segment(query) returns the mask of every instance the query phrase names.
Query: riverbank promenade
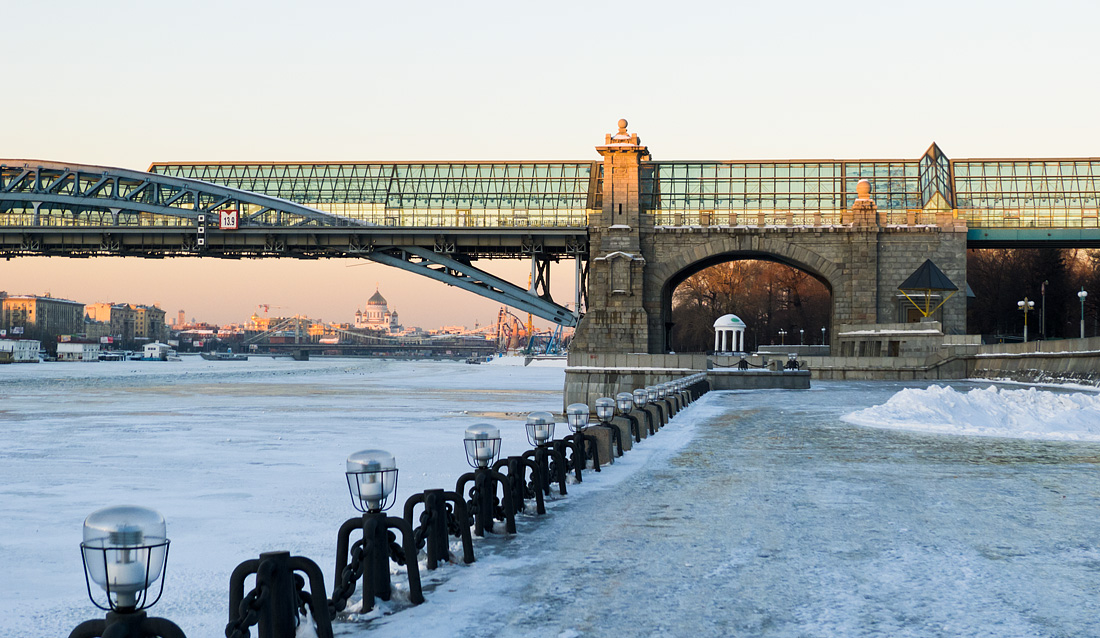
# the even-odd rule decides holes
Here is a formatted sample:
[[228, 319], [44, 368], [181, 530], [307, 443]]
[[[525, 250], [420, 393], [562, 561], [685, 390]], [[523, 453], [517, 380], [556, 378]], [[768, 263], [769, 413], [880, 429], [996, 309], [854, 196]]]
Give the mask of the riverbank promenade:
[[[823, 382], [810, 391], [710, 393], [602, 474], [571, 488], [571, 497], [556, 504], [551, 519], [512, 539], [495, 539], [489, 556], [470, 569], [461, 569], [432, 595], [432, 603], [373, 621], [370, 636], [432, 635], [557, 636], [1014, 636], [1084, 636], [1096, 633], [1100, 533], [1094, 524], [1099, 487], [1100, 444], [1051, 442], [937, 435], [856, 427], [838, 419], [853, 408], [886, 402], [903, 384]], [[980, 386], [961, 384], [960, 393]]]

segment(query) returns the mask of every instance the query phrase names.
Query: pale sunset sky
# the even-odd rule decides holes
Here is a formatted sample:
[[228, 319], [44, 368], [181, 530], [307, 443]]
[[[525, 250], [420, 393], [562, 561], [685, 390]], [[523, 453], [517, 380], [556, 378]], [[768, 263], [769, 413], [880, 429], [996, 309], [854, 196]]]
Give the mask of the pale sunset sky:
[[[0, 1], [6, 70], [0, 108], [0, 158], [53, 160], [145, 170], [154, 161], [588, 160], [622, 116], [658, 159], [916, 158], [935, 140], [950, 158], [1100, 156], [1098, 2], [699, 2], [242, 2], [142, 2], [57, 0], [49, 3]], [[495, 321], [498, 303], [369, 261], [19, 258], [0, 262], [0, 289], [15, 294], [45, 294], [87, 302], [157, 303], [169, 313], [217, 323], [242, 322], [261, 304], [271, 304], [271, 314], [303, 314], [333, 322], [349, 321], [377, 286], [406, 325], [435, 326]], [[477, 264], [525, 286], [529, 264], [512, 261]], [[561, 303], [573, 299], [572, 264], [555, 269], [554, 297]]]

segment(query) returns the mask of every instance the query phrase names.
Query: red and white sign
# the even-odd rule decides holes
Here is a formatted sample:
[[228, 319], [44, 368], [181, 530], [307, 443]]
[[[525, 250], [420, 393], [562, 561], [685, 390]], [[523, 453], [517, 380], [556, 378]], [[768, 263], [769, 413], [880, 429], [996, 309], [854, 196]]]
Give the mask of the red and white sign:
[[235, 209], [220, 210], [219, 223], [219, 228], [222, 230], [237, 230], [239, 227], [239, 212]]

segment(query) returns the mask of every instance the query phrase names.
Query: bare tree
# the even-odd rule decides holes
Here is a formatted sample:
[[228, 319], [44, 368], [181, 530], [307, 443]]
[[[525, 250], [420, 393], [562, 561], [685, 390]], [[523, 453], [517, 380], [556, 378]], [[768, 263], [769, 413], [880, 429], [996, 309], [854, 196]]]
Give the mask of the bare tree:
[[673, 348], [679, 352], [706, 351], [713, 343], [713, 321], [725, 314], [737, 314], [747, 325], [746, 342], [751, 347], [761, 344], [779, 343], [778, 331], [784, 328], [791, 336], [788, 341], [797, 343], [798, 329], [805, 330], [807, 343], [815, 343], [820, 340], [820, 328], [828, 326], [832, 299], [826, 286], [807, 273], [776, 262], [757, 260], [740, 260], [718, 264], [692, 275], [677, 288], [673, 296]]

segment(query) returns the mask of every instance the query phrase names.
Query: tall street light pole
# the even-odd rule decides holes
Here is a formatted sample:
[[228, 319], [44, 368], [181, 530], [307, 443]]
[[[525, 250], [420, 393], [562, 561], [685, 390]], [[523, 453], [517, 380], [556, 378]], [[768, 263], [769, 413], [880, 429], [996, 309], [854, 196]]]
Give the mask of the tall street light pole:
[[1023, 311], [1024, 315], [1023, 342], [1027, 344], [1028, 338], [1028, 332], [1027, 315], [1028, 311], [1034, 308], [1035, 302], [1030, 300], [1025, 296], [1024, 300], [1017, 302], [1018, 308]]
[[1077, 293], [1080, 300], [1081, 306], [1080, 333], [1080, 338], [1085, 339], [1085, 301], [1088, 294], [1082, 286], [1081, 291]]
[[1045, 290], [1048, 284], [1048, 280], [1043, 280], [1041, 287], [1041, 339], [1046, 339], [1045, 314]]

